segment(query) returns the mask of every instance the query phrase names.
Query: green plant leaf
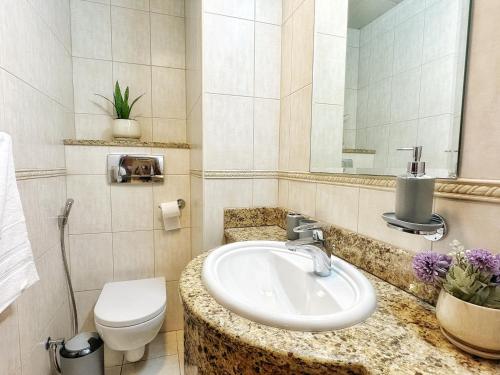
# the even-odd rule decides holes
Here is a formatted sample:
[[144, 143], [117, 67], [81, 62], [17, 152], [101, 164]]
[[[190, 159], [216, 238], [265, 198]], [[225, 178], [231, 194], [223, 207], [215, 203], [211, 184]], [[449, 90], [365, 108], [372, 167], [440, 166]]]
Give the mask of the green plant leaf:
[[141, 94], [141, 95], [134, 99], [130, 106], [129, 112], [131, 112], [131, 111], [133, 107], [140, 98], [146, 94]]
[[115, 106], [117, 114], [118, 119], [124, 119], [128, 118], [124, 115], [124, 104], [123, 97], [122, 95], [120, 86], [118, 80], [115, 85], [114, 97], [115, 101]]
[[489, 294], [484, 304], [484, 306], [497, 309], [500, 309], [500, 286], [493, 286], [489, 288]]

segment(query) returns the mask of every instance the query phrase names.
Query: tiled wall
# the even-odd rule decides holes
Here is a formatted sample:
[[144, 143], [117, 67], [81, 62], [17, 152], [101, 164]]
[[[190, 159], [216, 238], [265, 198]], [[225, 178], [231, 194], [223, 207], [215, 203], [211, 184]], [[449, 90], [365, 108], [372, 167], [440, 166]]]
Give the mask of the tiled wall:
[[[438, 251], [449, 252], [449, 244], [454, 238], [459, 240], [469, 247], [485, 247], [500, 253], [500, 227], [497, 219], [500, 214], [500, 205], [492, 203], [435, 198], [434, 210], [445, 217], [449, 225], [449, 235], [443, 241], [432, 243], [419, 237], [400, 233], [387, 227], [380, 216], [384, 212], [393, 211], [395, 196], [393, 190], [382, 190], [351, 186], [337, 186], [310, 182], [279, 179], [279, 205], [304, 213], [333, 224], [403, 248], [415, 251], [432, 248]], [[500, 82], [498, 78], [498, 68], [494, 62], [500, 58], [500, 35], [495, 33], [497, 16], [500, 12], [500, 3], [493, 0], [474, 2], [468, 75], [468, 83], [466, 91], [461, 160], [460, 177], [500, 180], [500, 172], [496, 166], [500, 163], [498, 148], [500, 136], [498, 122], [500, 115], [498, 107]], [[286, 166], [291, 170], [302, 168], [309, 163], [306, 156], [306, 160]], [[289, 123], [283, 120], [283, 111], [280, 132], [291, 131]], [[291, 150], [290, 145], [281, 143], [280, 155], [285, 155]], [[287, 82], [288, 78], [283, 74], [282, 81]]]
[[194, 172], [190, 175], [191, 185], [191, 224], [192, 228], [191, 243], [193, 256], [202, 252], [203, 248], [203, 181], [200, 173], [203, 168], [203, 149], [202, 106], [202, 0], [186, 0], [185, 8], [186, 26], [186, 91], [187, 113], [187, 140], [191, 147], [190, 158], [190, 170]]
[[[57, 175], [57, 169], [65, 167], [63, 138], [73, 137], [73, 100], [69, 1], [5, 0], [0, 2], [0, 131], [9, 133], [13, 139], [16, 170], [36, 169], [43, 173], [48, 170]], [[61, 258], [57, 217], [64, 204], [66, 193], [65, 176], [60, 177], [30, 178], [18, 181], [19, 188], [40, 281], [23, 293], [20, 298], [0, 315], [0, 374], [46, 375], [50, 373], [49, 358], [44, 348], [44, 342], [49, 335], [56, 337], [68, 337], [71, 331], [70, 314]]]
[[[202, 70], [203, 92], [202, 136], [203, 152], [202, 167], [204, 171], [276, 171], [278, 164], [280, 100], [281, 0], [259, 0], [231, 1], [204, 0], [203, 5], [203, 66]], [[209, 249], [222, 243], [223, 207], [239, 207], [275, 205], [277, 201], [278, 179], [250, 179], [203, 179], [203, 249]]]
[[428, 169], [431, 174], [447, 177], [449, 169], [457, 165], [449, 156], [457, 156], [449, 151], [458, 149], [462, 89], [465, 49], [465, 32], [468, 22], [468, 1], [456, 0], [443, 0], [431, 2], [405, 0], [360, 30], [359, 69], [357, 108], [356, 147], [375, 150], [374, 168], [387, 170], [397, 174], [404, 170], [409, 155], [397, 151], [397, 147], [408, 147], [417, 144], [423, 146], [423, 158], [428, 161]]
[[[74, 146], [66, 146], [67, 180], [67, 193], [75, 202], [68, 222], [70, 271], [75, 291], [80, 323], [80, 329], [85, 331], [94, 330], [93, 308], [105, 282], [164, 276], [166, 280], [167, 292], [167, 310], [166, 319], [163, 329], [169, 331], [183, 329], [182, 310], [177, 291], [180, 272], [191, 259], [189, 149], [165, 149]], [[151, 185], [110, 185], [107, 180], [106, 171], [106, 156], [110, 153], [130, 153], [164, 155], [166, 172], [164, 183]], [[167, 232], [163, 230], [159, 203], [180, 199], [186, 200], [186, 206], [181, 212], [181, 221], [182, 229]]]
[[105, 100], [94, 95], [99, 94], [112, 98], [114, 83], [118, 80], [123, 87], [130, 86], [130, 97], [145, 94], [136, 105], [132, 113], [142, 126], [142, 139], [158, 141], [186, 141], [185, 42], [184, 0], [142, 0], [138, 1], [116, 0], [99, 1], [71, 0], [71, 29], [73, 49], [75, 104], [75, 129], [77, 139], [111, 139], [111, 118], [112, 108]]
[[282, 48], [281, 103], [280, 132], [279, 139], [279, 170], [309, 171], [310, 151], [310, 144], [309, 140], [311, 135], [313, 56], [314, 20], [315, 0], [295, 1], [283, 1]]
[[357, 29], [347, 28], [346, 64], [345, 85], [343, 131], [343, 148], [356, 148], [356, 143], [357, 105], [359, 62], [359, 41], [360, 31]]
[[[312, 96], [311, 145], [315, 145], [311, 150], [310, 171], [339, 172], [342, 164], [344, 100], [346, 67], [346, 48], [348, 0], [315, 0], [314, 33], [313, 91]], [[294, 34], [293, 38], [298, 37]]]

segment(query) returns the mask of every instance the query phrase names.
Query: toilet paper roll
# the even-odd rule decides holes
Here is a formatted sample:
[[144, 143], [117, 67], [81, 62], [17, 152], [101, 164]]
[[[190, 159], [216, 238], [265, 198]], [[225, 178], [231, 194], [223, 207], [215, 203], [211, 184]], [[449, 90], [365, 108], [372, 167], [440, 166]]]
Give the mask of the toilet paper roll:
[[177, 201], [170, 201], [172, 202], [161, 203], [160, 206], [162, 212], [162, 216], [164, 228], [165, 231], [175, 230], [181, 228], [180, 219], [180, 210]]

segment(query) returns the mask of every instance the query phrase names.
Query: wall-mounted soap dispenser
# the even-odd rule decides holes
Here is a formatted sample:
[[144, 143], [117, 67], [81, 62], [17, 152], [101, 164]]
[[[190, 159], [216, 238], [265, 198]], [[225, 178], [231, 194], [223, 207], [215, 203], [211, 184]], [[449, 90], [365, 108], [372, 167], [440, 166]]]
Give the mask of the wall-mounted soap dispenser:
[[407, 172], [396, 179], [396, 203], [395, 212], [389, 212], [382, 215], [388, 226], [394, 229], [408, 233], [420, 235], [424, 235], [426, 239], [433, 241], [441, 240], [446, 234], [447, 230], [446, 224], [443, 217], [432, 213], [435, 182], [435, 178], [425, 175], [425, 162], [421, 161], [422, 150], [422, 146], [407, 148], [401, 148], [397, 150], [410, 150], [413, 152], [412, 159], [407, 166]]
[[433, 197], [435, 182], [435, 178], [425, 175], [425, 162], [421, 161], [422, 150], [422, 146], [408, 148], [400, 148], [397, 150], [410, 150], [413, 152], [412, 161], [408, 162], [406, 173], [396, 178], [396, 201], [395, 214], [397, 219], [408, 222], [424, 224], [430, 222], [432, 218]]

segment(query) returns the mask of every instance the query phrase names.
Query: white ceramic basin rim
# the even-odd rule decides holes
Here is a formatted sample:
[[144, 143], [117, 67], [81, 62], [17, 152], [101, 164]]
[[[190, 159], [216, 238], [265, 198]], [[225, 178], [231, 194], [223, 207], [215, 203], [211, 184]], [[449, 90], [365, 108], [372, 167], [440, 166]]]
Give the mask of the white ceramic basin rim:
[[249, 241], [234, 243], [222, 246], [212, 251], [204, 261], [202, 276], [205, 287], [218, 303], [239, 315], [256, 322], [280, 328], [304, 331], [320, 331], [342, 329], [364, 321], [373, 313], [376, 307], [376, 296], [372, 285], [360, 271], [350, 264], [333, 256], [332, 273], [329, 277], [319, 277], [313, 273], [313, 264], [310, 256], [288, 250], [283, 242], [267, 241]]

